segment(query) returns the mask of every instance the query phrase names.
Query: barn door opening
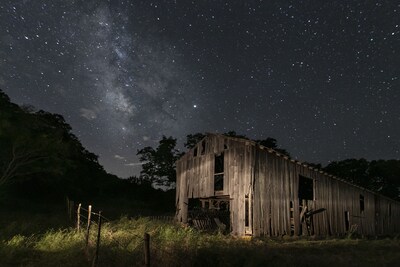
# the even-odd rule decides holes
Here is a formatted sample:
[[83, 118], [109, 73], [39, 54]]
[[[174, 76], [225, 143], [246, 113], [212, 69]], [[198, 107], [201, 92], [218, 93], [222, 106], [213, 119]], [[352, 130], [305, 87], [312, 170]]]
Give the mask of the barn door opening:
[[229, 196], [218, 196], [220, 197], [200, 198], [195, 198], [189, 199], [189, 205], [188, 218], [189, 224], [196, 228], [201, 230], [214, 231], [218, 230], [222, 232], [230, 232], [230, 200]]
[[253, 226], [253, 218], [252, 209], [253, 207], [252, 194], [246, 194], [245, 197], [244, 209], [245, 213], [244, 219], [245, 223], [245, 234], [247, 235], [251, 235], [254, 233], [252, 232]]
[[313, 203], [314, 199], [314, 180], [305, 176], [299, 175], [298, 193], [299, 203], [299, 207], [300, 219], [301, 227], [299, 233], [302, 235], [314, 235], [312, 212], [314, 207]]
[[313, 201], [314, 199], [314, 192], [313, 179], [300, 175], [299, 176], [299, 187], [298, 194], [300, 201], [301, 204], [302, 200], [310, 201]]
[[350, 228], [350, 215], [349, 211], [345, 211], [344, 213], [345, 221], [345, 231], [348, 232], [349, 232]]

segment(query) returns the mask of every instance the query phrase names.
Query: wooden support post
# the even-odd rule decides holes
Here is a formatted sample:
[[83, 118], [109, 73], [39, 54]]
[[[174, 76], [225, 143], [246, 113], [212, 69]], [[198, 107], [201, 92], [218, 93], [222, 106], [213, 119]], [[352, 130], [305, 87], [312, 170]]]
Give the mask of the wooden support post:
[[96, 248], [95, 255], [92, 267], [97, 267], [98, 265], [99, 250], [100, 244], [100, 242], [101, 226], [102, 220], [101, 211], [99, 211], [98, 216], [98, 226], [97, 243]]
[[150, 235], [147, 233], [145, 233], [144, 236], [144, 252], [145, 262], [145, 266], [148, 267], [150, 266]]
[[79, 233], [80, 230], [80, 215], [81, 207], [81, 203], [79, 203], [77, 210], [77, 217], [76, 224], [76, 228]]
[[86, 233], [86, 247], [87, 247], [89, 242], [89, 238], [91, 223], [91, 217], [92, 211], [91, 213], [92, 207], [93, 206], [89, 205], [88, 208], [87, 224]]

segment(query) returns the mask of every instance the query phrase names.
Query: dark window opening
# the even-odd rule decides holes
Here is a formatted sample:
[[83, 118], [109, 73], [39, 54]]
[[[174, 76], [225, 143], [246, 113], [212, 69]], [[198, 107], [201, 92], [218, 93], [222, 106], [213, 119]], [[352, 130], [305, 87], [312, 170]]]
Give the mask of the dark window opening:
[[345, 217], [345, 228], [346, 232], [349, 231], [350, 225], [350, 218], [349, 211], [345, 211], [344, 213]]
[[222, 152], [220, 155], [216, 155], [215, 157], [214, 168], [214, 191], [221, 191], [223, 190], [224, 176], [224, 155]]
[[222, 191], [223, 189], [223, 185], [224, 175], [222, 174], [218, 174], [214, 175], [214, 191]]
[[227, 142], [226, 138], [225, 140], [224, 138], [224, 150], [228, 149]]
[[205, 153], [205, 146], [206, 148], [205, 140], [203, 140], [201, 144], [201, 155], [204, 155]]
[[196, 146], [194, 149], [193, 155], [194, 153], [194, 157], [196, 157], [198, 152], [198, 148]]
[[392, 213], [391, 204], [390, 202], [388, 205], [388, 216], [391, 217]]
[[215, 160], [214, 173], [216, 174], [223, 173], [224, 171], [224, 155], [223, 153], [219, 154], [221, 155], [215, 156]]
[[364, 202], [364, 197], [361, 193], [360, 196], [360, 213], [363, 213], [365, 209]]
[[247, 194], [245, 197], [245, 227], [249, 227], [249, 197]]
[[299, 188], [298, 195], [300, 200], [314, 200], [313, 180], [313, 179], [305, 177], [301, 175], [299, 175]]

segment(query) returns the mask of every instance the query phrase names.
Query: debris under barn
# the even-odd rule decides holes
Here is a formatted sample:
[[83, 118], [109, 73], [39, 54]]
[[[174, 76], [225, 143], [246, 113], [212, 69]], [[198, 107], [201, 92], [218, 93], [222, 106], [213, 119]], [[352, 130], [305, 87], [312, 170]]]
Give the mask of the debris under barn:
[[199, 228], [205, 229], [215, 227], [229, 231], [234, 235], [269, 236], [294, 235], [343, 235], [353, 232], [363, 235], [373, 236], [382, 235], [392, 235], [400, 233], [400, 203], [358, 186], [352, 184], [307, 165], [291, 159], [271, 149], [259, 145], [253, 141], [209, 133], [206, 137], [177, 161], [176, 205], [177, 209], [176, 216], [178, 221], [185, 224], [190, 223]]

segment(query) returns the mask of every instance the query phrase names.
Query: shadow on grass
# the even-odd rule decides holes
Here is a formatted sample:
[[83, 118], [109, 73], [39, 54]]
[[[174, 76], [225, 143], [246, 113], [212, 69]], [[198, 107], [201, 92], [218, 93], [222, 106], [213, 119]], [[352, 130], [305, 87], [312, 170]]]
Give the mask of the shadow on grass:
[[[199, 247], [187, 246], [183, 243], [171, 243], [167, 246], [164, 241], [160, 246], [153, 243], [151, 247], [152, 266], [295, 266], [400, 266], [400, 246], [398, 240], [360, 241], [334, 240], [319, 242], [306, 241], [302, 242], [290, 242], [276, 243], [257, 240], [253, 241], [229, 240], [230, 241], [204, 243]], [[36, 240], [32, 237], [17, 236], [8, 241], [3, 241], [0, 247], [0, 266], [90, 266], [94, 255], [94, 246], [90, 249], [89, 254], [85, 252], [84, 245], [81, 241], [73, 242], [66, 240], [67, 246], [61, 247], [61, 239], [53, 244], [43, 240]], [[142, 246], [138, 245], [133, 247], [129, 245], [122, 247], [118, 244], [110, 242], [100, 247], [99, 266], [143, 266], [143, 255]]]
[[338, 240], [334, 240], [326, 243], [317, 243], [311, 244], [307, 241], [303, 243], [295, 242], [288, 242], [280, 244], [270, 244], [262, 242], [247, 242], [236, 244], [224, 245], [213, 245], [209, 247], [203, 247], [199, 248], [195, 251], [188, 251], [185, 249], [174, 251], [165, 253], [159, 252], [156, 258], [164, 259], [164, 262], [156, 262], [154, 266], [263, 266], [399, 266], [400, 262], [400, 247], [398, 241], [385, 244], [374, 241], [352, 242]]

